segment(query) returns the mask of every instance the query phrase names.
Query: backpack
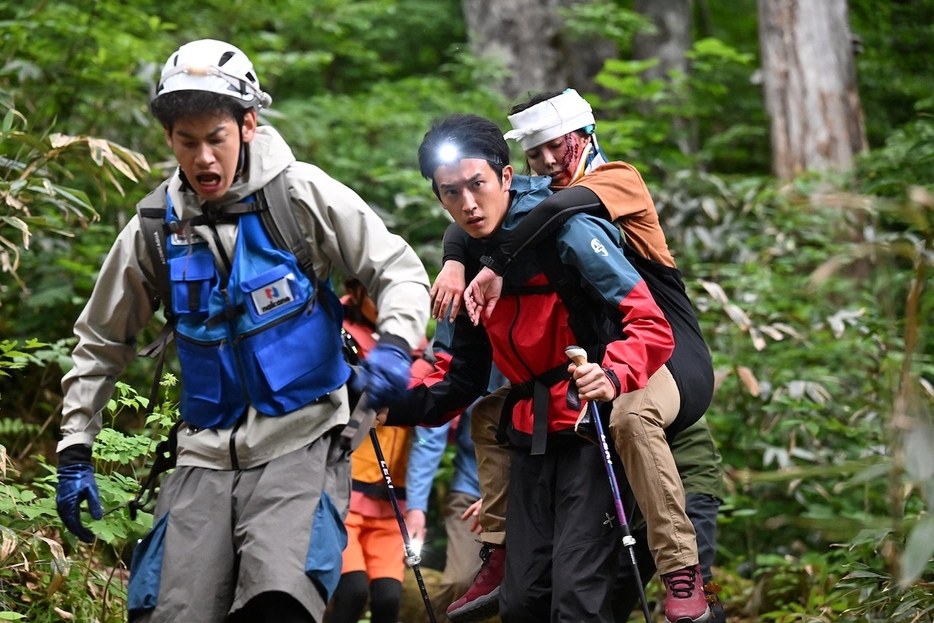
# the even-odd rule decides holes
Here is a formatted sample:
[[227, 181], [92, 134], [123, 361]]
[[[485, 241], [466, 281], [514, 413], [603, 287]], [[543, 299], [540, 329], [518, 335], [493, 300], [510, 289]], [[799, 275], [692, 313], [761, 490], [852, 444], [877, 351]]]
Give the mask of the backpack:
[[[680, 270], [644, 257], [622, 239], [619, 245], [625, 256], [645, 282], [672, 329], [675, 345], [671, 358], [666, 363], [681, 392], [681, 407], [675, 420], [664, 430], [670, 444], [679, 432], [699, 419], [710, 405], [714, 380], [711, 356], [701, 333], [694, 310], [686, 294]], [[556, 252], [557, 238], [556, 224], [565, 222], [571, 215], [565, 211], [549, 224], [535, 236], [540, 240], [534, 251], [538, 267], [546, 277], [546, 285], [504, 287], [503, 294], [535, 294], [556, 293], [568, 311], [568, 323], [581, 346], [587, 350], [589, 361], [602, 361], [607, 343], [620, 338], [621, 314], [582, 286], [580, 274], [564, 265]], [[547, 402], [546, 388], [568, 378], [566, 366], [562, 364], [520, 385], [513, 384], [505, 405], [496, 438], [502, 443], [508, 441], [509, 414], [517, 400], [531, 398], [542, 403], [535, 407], [532, 441], [532, 454], [543, 452], [548, 417], [544, 410]], [[576, 410], [579, 406], [573, 384], [568, 384], [567, 407]], [[536, 390], [543, 394], [535, 398]]]

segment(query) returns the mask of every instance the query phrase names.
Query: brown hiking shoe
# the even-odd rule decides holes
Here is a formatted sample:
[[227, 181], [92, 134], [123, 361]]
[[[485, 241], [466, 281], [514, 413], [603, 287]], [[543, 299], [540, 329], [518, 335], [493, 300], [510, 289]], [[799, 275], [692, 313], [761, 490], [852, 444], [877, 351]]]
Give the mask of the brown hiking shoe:
[[483, 620], [498, 614], [500, 586], [504, 573], [505, 549], [504, 545], [484, 544], [480, 553], [483, 563], [472, 585], [462, 597], [450, 605], [447, 610], [448, 617], [455, 623], [468, 623]]
[[668, 623], [707, 623], [710, 619], [710, 610], [702, 587], [703, 583], [699, 565], [695, 565], [661, 576], [666, 588], [666, 596], [665, 615]]

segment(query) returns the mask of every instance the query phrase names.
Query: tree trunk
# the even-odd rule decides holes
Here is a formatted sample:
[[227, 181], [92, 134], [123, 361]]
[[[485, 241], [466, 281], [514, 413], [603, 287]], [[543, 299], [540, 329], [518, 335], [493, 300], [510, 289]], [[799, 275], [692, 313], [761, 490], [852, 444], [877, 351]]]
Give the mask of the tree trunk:
[[652, 21], [656, 29], [655, 33], [641, 33], [636, 35], [634, 41], [633, 55], [636, 60], [656, 58], [660, 61], [656, 66], [646, 71], [646, 79], [665, 78], [671, 70], [677, 70], [686, 75], [689, 69], [686, 53], [692, 46], [692, 19], [691, 0], [635, 0], [634, 10]]
[[854, 155], [866, 149], [865, 125], [856, 82], [855, 67], [846, 0], [758, 0], [759, 27], [766, 105], [771, 121], [773, 172], [782, 179], [789, 179], [806, 170], [844, 170], [850, 167]]
[[[634, 8], [636, 12], [650, 19], [655, 27], [655, 33], [638, 33], [634, 39], [633, 55], [635, 60], [658, 59], [658, 63], [644, 72], [642, 77], [646, 80], [661, 79], [669, 80], [670, 71], [676, 71], [685, 76], [691, 71], [686, 53], [692, 48], [692, 0], [635, 0]], [[696, 129], [688, 118], [676, 118], [672, 121], [676, 141], [682, 153], [689, 154], [697, 151]], [[652, 111], [643, 110], [646, 114]]]
[[561, 32], [561, 20], [556, 12], [558, 8], [587, 3], [592, 0], [463, 0], [462, 4], [471, 48], [475, 54], [494, 58], [507, 69], [509, 75], [496, 87], [509, 99], [524, 98], [527, 94], [573, 87], [581, 91], [593, 91], [593, 77], [601, 70], [605, 59], [615, 56], [615, 45], [601, 38], [574, 42]]

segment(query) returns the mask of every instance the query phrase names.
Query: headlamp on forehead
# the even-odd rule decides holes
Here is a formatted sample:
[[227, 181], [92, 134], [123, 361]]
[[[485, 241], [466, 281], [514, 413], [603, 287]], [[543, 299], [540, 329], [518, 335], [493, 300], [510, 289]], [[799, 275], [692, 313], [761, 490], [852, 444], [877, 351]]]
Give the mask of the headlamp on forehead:
[[502, 158], [493, 154], [485, 153], [481, 150], [473, 149], [464, 149], [455, 142], [451, 140], [447, 140], [439, 146], [435, 155], [437, 163], [435, 167], [449, 165], [465, 159], [478, 159], [487, 161], [493, 165], [498, 166], [503, 166]]
[[444, 164], [450, 164], [458, 160], [459, 151], [456, 145], [447, 141], [439, 147], [437, 154], [439, 163]]

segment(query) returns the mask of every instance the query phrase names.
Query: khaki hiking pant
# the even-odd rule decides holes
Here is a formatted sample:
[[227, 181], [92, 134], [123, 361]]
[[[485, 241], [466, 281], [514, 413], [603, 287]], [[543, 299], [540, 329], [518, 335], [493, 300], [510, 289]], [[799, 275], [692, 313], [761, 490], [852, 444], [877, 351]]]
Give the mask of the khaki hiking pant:
[[478, 476], [482, 502], [479, 519], [482, 530], [480, 538], [484, 543], [500, 545], [505, 543], [506, 520], [505, 521], [511, 461], [510, 450], [501, 447], [497, 441], [496, 436], [504, 403], [511, 386], [507, 384], [483, 398], [474, 405], [471, 415], [471, 436], [474, 442], [478, 469]]
[[[676, 384], [667, 366], [662, 366], [651, 378], [645, 388], [619, 396], [613, 403], [608, 434], [612, 440], [636, 501], [646, 520], [648, 543], [660, 575], [698, 564], [696, 537], [694, 529], [686, 514], [684, 489], [663, 430], [674, 421], [680, 408], [680, 395]], [[500, 415], [509, 386], [505, 386], [488, 395], [474, 406], [471, 419], [471, 431], [477, 457], [480, 489], [483, 500], [480, 516], [481, 540], [486, 543], [501, 544], [505, 542], [505, 521], [511, 460], [510, 451], [497, 444], [496, 436]]]
[[682, 482], [663, 429], [674, 421], [680, 408], [680, 396], [676, 383], [667, 366], [663, 366], [650, 378], [646, 388], [620, 395], [613, 403], [609, 426], [609, 431], [634, 496], [647, 524], [647, 540], [660, 576], [698, 563], [696, 533], [685, 511], [685, 495]]

